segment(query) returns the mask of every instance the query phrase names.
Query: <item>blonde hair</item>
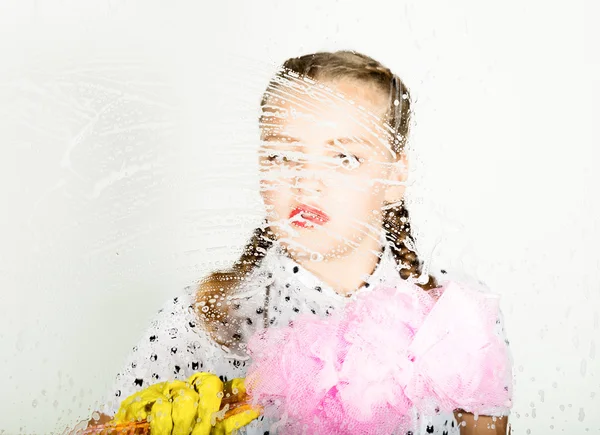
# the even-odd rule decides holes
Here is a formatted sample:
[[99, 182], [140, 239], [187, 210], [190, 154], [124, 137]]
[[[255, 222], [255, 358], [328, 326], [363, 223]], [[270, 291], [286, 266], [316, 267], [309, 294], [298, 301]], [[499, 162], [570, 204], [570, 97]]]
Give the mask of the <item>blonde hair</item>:
[[[295, 75], [323, 82], [339, 80], [351, 80], [368, 86], [372, 86], [388, 100], [385, 121], [394, 133], [389, 141], [393, 151], [398, 155], [404, 151], [409, 131], [411, 109], [409, 92], [401, 79], [380, 63], [366, 55], [352, 51], [338, 51], [334, 52], [320, 52], [286, 60], [278, 72], [272, 79], [261, 101], [261, 108], [268, 103], [271, 89], [277, 89], [282, 78], [291, 73]], [[226, 303], [228, 296], [232, 294], [242, 281], [258, 267], [275, 240], [275, 236], [265, 219], [260, 227], [256, 228], [238, 260], [228, 269], [211, 273], [200, 282], [197, 294], [197, 302], [203, 308], [199, 314], [207, 329], [218, 343], [228, 346], [234, 345], [241, 339], [240, 334], [226, 334], [231, 336], [225, 340], [220, 331], [222, 327], [230, 330], [236, 326], [229, 319], [232, 307]], [[422, 262], [418, 259], [409, 221], [409, 215], [403, 200], [388, 207], [383, 215], [383, 227], [393, 255], [400, 269], [399, 273], [402, 279], [419, 278], [422, 273]], [[434, 276], [428, 275], [428, 282], [418, 285], [425, 290], [430, 290], [438, 286]]]

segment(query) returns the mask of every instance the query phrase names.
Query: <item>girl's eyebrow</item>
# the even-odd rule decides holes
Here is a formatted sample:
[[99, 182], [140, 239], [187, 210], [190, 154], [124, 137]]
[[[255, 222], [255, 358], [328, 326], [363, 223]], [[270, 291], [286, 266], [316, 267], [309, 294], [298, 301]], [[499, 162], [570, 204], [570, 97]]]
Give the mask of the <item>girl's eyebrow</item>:
[[[365, 137], [360, 137], [355, 136], [351, 137], [342, 137], [331, 139], [327, 141], [327, 145], [331, 146], [335, 146], [336, 142], [345, 145], [345, 144], [362, 143], [366, 143], [372, 146], [374, 146], [373, 142], [369, 139]], [[265, 141], [282, 141], [290, 143], [301, 142], [299, 138], [280, 133], [272, 133], [265, 135]]]
[[300, 142], [300, 139], [287, 135], [279, 133], [272, 133], [265, 135], [265, 141], [282, 141], [290, 143], [299, 142]]
[[353, 137], [342, 137], [330, 140], [326, 143], [329, 145], [334, 146], [336, 141], [337, 142], [343, 144], [343, 145], [352, 144], [357, 143], [355, 144], [365, 143], [369, 145], [374, 146], [373, 142], [369, 139], [366, 137], [360, 136], [362, 137], [355, 136], [351, 136]]

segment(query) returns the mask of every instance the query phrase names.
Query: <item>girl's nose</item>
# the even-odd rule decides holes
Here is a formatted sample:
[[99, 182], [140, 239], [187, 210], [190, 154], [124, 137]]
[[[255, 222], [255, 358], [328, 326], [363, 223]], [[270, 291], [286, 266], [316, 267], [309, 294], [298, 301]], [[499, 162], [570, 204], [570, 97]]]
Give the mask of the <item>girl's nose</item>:
[[325, 168], [322, 162], [305, 162], [296, 168], [297, 172], [293, 179], [293, 188], [299, 191], [300, 194], [305, 195], [309, 195], [320, 194], [323, 190], [325, 186], [324, 179], [324, 172]]

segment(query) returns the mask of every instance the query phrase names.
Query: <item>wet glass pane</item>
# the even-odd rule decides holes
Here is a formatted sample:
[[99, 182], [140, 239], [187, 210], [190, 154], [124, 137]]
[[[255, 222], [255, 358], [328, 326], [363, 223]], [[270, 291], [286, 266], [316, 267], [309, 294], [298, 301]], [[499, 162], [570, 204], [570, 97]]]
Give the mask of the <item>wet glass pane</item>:
[[106, 2], [10, 2], [1, 6], [0, 131], [0, 193], [1, 373], [0, 434], [96, 434], [123, 429], [131, 433], [360, 434], [499, 434], [595, 433], [600, 426], [597, 414], [598, 373], [597, 338], [600, 321], [599, 267], [593, 244], [599, 239], [597, 193], [598, 132], [591, 128], [598, 112], [598, 32], [590, 23], [599, 8], [583, 1], [562, 5], [530, 1], [497, 5], [468, 2], [257, 2]]

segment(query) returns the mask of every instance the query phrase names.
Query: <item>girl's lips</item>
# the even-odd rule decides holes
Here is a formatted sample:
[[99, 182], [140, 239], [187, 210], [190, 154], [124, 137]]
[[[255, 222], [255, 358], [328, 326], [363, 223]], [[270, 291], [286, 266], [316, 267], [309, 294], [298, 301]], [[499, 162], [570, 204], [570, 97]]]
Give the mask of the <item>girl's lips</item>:
[[[314, 224], [320, 225], [324, 224], [330, 220], [329, 216], [320, 210], [303, 204], [294, 208], [290, 214], [290, 219], [293, 219], [296, 215], [301, 215], [303, 219], [308, 221]], [[307, 227], [304, 221], [294, 220], [293, 223], [297, 225], [303, 227]]]

